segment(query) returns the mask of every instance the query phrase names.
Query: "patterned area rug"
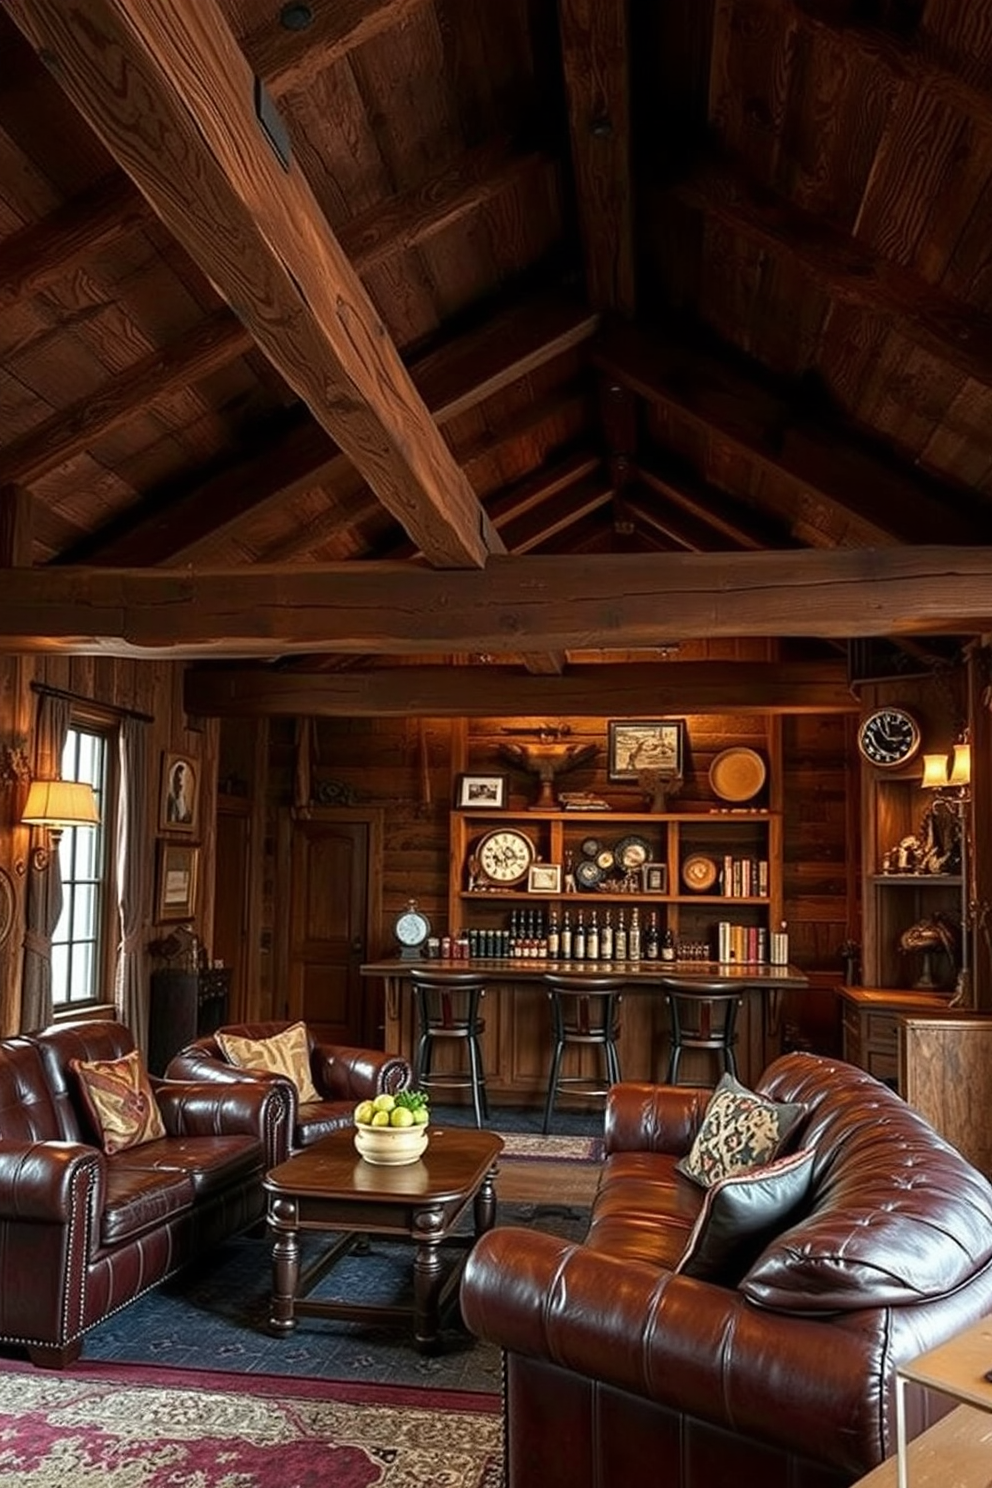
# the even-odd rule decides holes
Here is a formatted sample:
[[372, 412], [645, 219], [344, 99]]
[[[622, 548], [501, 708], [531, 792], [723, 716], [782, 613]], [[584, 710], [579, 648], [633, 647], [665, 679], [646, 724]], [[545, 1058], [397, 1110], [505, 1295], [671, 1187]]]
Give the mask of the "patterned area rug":
[[230, 1376], [203, 1374], [180, 1378], [172, 1371], [80, 1364], [63, 1374], [0, 1362], [0, 1484], [18, 1488], [217, 1488], [405, 1488], [496, 1488], [502, 1483], [502, 1434], [498, 1400], [491, 1398], [264, 1377], [233, 1382]]
[[596, 1136], [548, 1136], [512, 1131], [500, 1133], [505, 1144], [501, 1159], [525, 1159], [533, 1161], [558, 1161], [599, 1162], [603, 1159], [604, 1147], [603, 1138]]

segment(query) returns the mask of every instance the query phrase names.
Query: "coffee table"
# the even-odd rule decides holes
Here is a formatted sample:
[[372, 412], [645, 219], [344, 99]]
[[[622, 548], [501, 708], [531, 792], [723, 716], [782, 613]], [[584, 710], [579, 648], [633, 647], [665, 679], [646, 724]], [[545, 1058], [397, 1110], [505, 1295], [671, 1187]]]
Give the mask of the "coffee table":
[[[351, 1128], [336, 1131], [270, 1170], [262, 1182], [268, 1194], [268, 1224], [274, 1235], [269, 1328], [278, 1335], [291, 1333], [299, 1316], [317, 1316], [353, 1321], [389, 1322], [412, 1316], [415, 1343], [422, 1353], [438, 1348], [441, 1316], [456, 1287], [469, 1246], [494, 1224], [496, 1215], [495, 1172], [503, 1140], [487, 1130], [431, 1127], [429, 1145], [418, 1162], [399, 1166], [374, 1166], [357, 1155]], [[310, 1298], [309, 1293], [340, 1256], [369, 1234], [413, 1240], [413, 1305], [364, 1303]], [[337, 1233], [339, 1237], [305, 1270], [301, 1269], [299, 1236], [302, 1231]], [[470, 1203], [473, 1209], [474, 1234], [453, 1235], [453, 1230]], [[462, 1248], [461, 1264], [446, 1268], [442, 1260], [442, 1245]]]

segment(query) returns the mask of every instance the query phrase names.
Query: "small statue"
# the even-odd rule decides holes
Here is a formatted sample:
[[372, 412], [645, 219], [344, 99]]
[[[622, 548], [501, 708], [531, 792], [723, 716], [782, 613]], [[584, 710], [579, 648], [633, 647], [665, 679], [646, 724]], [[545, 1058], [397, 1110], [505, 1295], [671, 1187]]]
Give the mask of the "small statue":
[[530, 810], [555, 810], [558, 805], [553, 784], [557, 776], [593, 759], [599, 747], [594, 743], [565, 745], [555, 742], [542, 742], [534, 745], [501, 743], [498, 748], [500, 756], [507, 762], [522, 770], [537, 774], [540, 784], [539, 795]]
[[663, 813], [667, 808], [667, 799], [676, 796], [681, 792], [684, 777], [678, 773], [657, 768], [639, 770], [637, 774], [638, 785], [650, 802], [648, 809], [654, 813]]
[[899, 950], [905, 952], [922, 952], [923, 961], [919, 978], [914, 984], [915, 989], [930, 989], [939, 985], [933, 974], [933, 955], [941, 951], [946, 953], [953, 969], [956, 965], [958, 937], [958, 927], [944, 914], [937, 912], [908, 927], [899, 937]]

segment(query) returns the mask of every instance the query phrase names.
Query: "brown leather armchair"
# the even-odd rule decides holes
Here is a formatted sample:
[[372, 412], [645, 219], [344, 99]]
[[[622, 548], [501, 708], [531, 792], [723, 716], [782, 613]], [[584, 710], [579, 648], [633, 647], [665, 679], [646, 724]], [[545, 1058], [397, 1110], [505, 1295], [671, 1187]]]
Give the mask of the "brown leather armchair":
[[266, 1085], [278, 1083], [288, 1102], [290, 1114], [288, 1125], [273, 1134], [274, 1141], [266, 1156], [267, 1167], [273, 1167], [296, 1150], [309, 1146], [332, 1131], [352, 1125], [355, 1104], [384, 1092], [393, 1093], [410, 1085], [412, 1072], [408, 1061], [399, 1054], [321, 1042], [309, 1033], [311, 1077], [322, 1099], [318, 1102], [300, 1103], [295, 1085], [283, 1076], [265, 1071], [251, 1071], [230, 1065], [218, 1040], [217, 1033], [256, 1040], [274, 1037], [292, 1025], [286, 1021], [269, 1021], [226, 1026], [191, 1043], [171, 1060], [166, 1070], [166, 1078], [221, 1082], [251, 1079]]

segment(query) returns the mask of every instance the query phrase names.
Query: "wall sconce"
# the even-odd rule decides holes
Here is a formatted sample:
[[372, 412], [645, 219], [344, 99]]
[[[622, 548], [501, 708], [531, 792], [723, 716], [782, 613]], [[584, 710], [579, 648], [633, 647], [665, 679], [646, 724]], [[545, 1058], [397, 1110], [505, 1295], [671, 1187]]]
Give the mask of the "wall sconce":
[[952, 755], [942, 754], [928, 754], [924, 756], [924, 769], [922, 784], [924, 788], [944, 792], [951, 790], [957, 791], [959, 799], [966, 799], [966, 794], [971, 782], [971, 744], [966, 740], [954, 744]]
[[933, 811], [943, 810], [955, 819], [959, 841], [961, 864], [961, 961], [954, 995], [950, 1005], [970, 1005], [971, 939], [974, 907], [971, 900], [970, 879], [970, 842], [967, 813], [971, 798], [971, 747], [967, 735], [954, 744], [951, 754], [928, 754], [924, 756], [922, 788], [933, 791]]
[[[93, 787], [90, 783], [55, 780], [49, 781], [35, 780], [31, 783], [21, 821], [26, 826], [48, 828], [51, 846], [56, 852], [65, 828], [99, 825], [100, 819]], [[48, 866], [49, 853], [46, 849], [37, 848], [33, 855], [34, 866], [40, 870]]]

